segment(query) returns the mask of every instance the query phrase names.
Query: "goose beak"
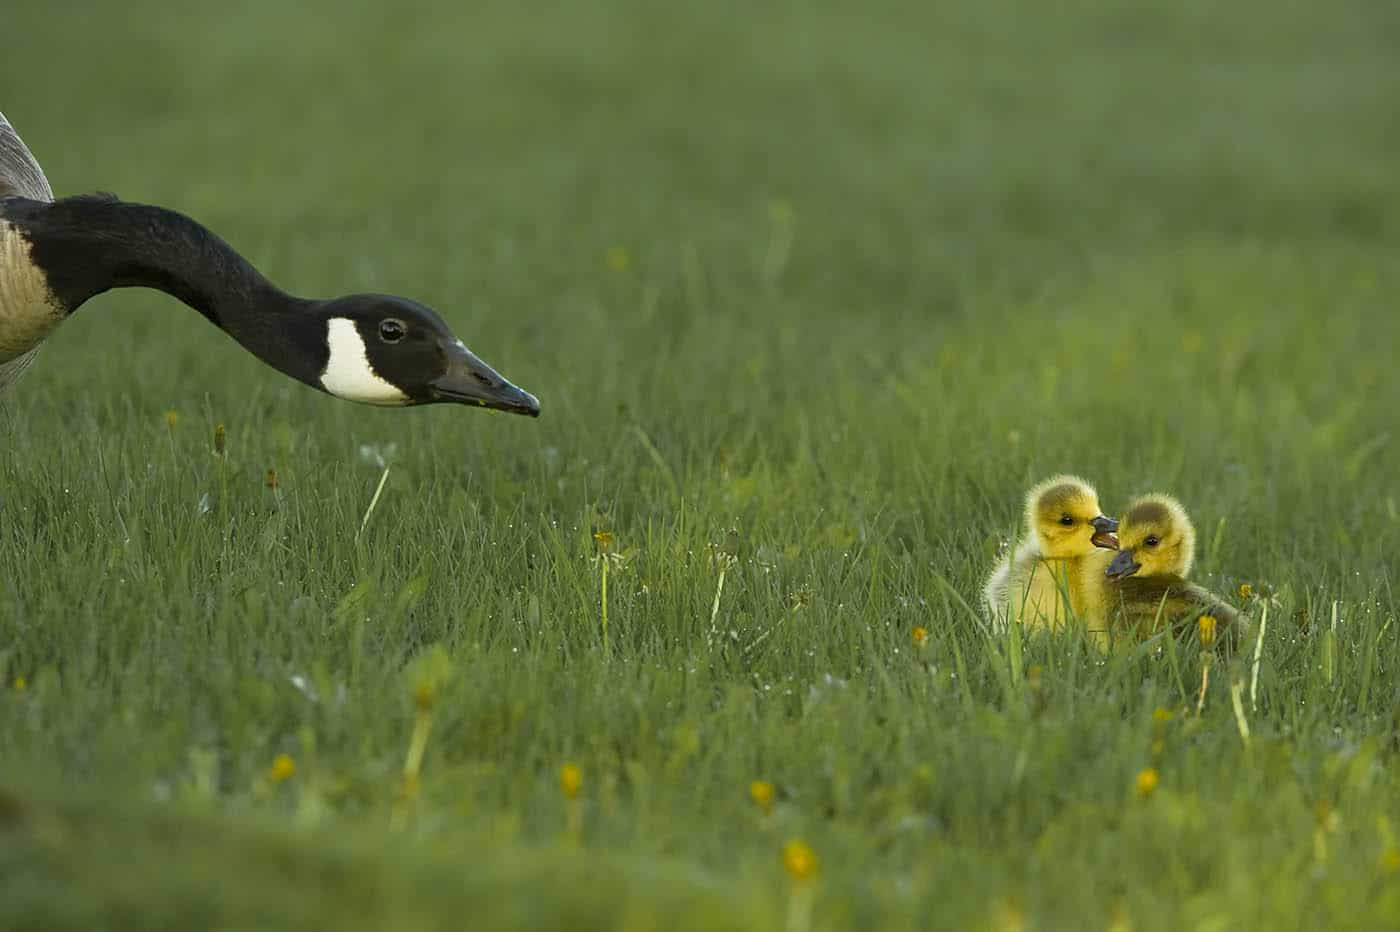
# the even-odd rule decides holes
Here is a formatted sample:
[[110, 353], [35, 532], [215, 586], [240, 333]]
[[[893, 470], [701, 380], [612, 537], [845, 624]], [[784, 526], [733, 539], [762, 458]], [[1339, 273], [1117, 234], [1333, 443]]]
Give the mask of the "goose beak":
[[1091, 541], [1096, 547], [1113, 550], [1118, 550], [1119, 544], [1116, 534], [1119, 526], [1117, 520], [1101, 515], [1090, 521], [1094, 531]]
[[1117, 581], [1133, 576], [1142, 566], [1133, 560], [1133, 550], [1120, 550], [1104, 573], [1109, 579]]
[[511, 383], [471, 352], [460, 341], [446, 346], [447, 368], [443, 374], [429, 383], [435, 401], [460, 403], [534, 417], [540, 415], [540, 404], [534, 396]]

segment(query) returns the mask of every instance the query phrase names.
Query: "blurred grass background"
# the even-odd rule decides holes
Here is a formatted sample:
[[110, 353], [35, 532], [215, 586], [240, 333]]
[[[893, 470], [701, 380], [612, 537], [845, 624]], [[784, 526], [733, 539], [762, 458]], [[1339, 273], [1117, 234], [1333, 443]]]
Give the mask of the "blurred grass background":
[[[0, 925], [12, 928], [459, 928], [756, 928], [791, 922], [780, 845], [802, 837], [819, 856], [812, 928], [1381, 928], [1400, 914], [1396, 573], [1397, 219], [1400, 215], [1400, 9], [1385, 3], [914, 3], [428, 3], [56, 4], [10, 0], [0, 102], [63, 194], [105, 189], [197, 216], [297, 294], [393, 291], [433, 304], [478, 353], [544, 402], [539, 422], [452, 409], [381, 411], [337, 403], [268, 371], [175, 301], [145, 291], [109, 295], [81, 310], [0, 405], [0, 749]], [[1050, 471], [1090, 475], [1110, 509], [1153, 487], [1178, 494], [1201, 529], [1200, 579], [1248, 608], [1250, 647], [1269, 602], [1255, 704], [1248, 655], [1219, 663], [1198, 717], [1200, 662], [1192, 639], [1101, 661], [1076, 640], [987, 641], [965, 608], [1018, 517], [1021, 490]], [[415, 803], [391, 831], [421, 655], [437, 644], [447, 657]], [[613, 534], [607, 651], [600, 629], [597, 531]], [[561, 796], [558, 768], [571, 761], [584, 773], [578, 800]], [[390, 479], [363, 537], [355, 536], [386, 462]], [[777, 786], [771, 814], [747, 796], [754, 779]], [[1238, 680], [1251, 739], [1243, 742], [1229, 694]], [[738, 552], [714, 612], [723, 547]], [[217, 423], [228, 425], [228, 459], [210, 455]], [[1139, 799], [1136, 775], [1151, 767], [1159, 788]], [[270, 779], [278, 754], [295, 762], [289, 779]]]

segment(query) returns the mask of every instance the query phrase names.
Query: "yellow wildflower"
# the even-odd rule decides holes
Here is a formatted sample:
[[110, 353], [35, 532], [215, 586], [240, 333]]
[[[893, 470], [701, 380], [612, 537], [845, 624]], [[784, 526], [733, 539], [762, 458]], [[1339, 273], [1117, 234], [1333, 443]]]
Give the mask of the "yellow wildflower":
[[296, 769], [294, 761], [291, 756], [284, 753], [277, 755], [268, 771], [268, 779], [274, 784], [280, 784], [294, 776]]
[[22, 676], [19, 676], [14, 679], [13, 686], [14, 690], [21, 692], [27, 690], [27, 682], [26, 678]]
[[1022, 932], [1025, 928], [1025, 916], [1018, 899], [1014, 897], [1007, 897], [995, 904], [993, 927], [1000, 932]]
[[1251, 584], [1247, 583], [1242, 583], [1238, 589], [1238, 594], [1241, 599], [1250, 599], [1253, 594], [1253, 589]]
[[1154, 709], [1153, 716], [1154, 721], [1158, 723], [1166, 723], [1171, 721], [1173, 717], [1173, 713], [1169, 709], [1159, 706]]
[[583, 777], [580, 767], [573, 763], [565, 763], [560, 770], [559, 781], [561, 792], [570, 800], [576, 799], [580, 793]]
[[226, 456], [226, 429], [224, 424], [217, 424], [215, 428], [213, 440], [213, 451], [216, 456], [222, 458]]
[[265, 485], [268, 490], [277, 490], [279, 483], [278, 473], [273, 469], [267, 469], [265, 476]]
[[807, 881], [816, 875], [818, 868], [817, 858], [813, 850], [803, 841], [795, 839], [786, 843], [782, 849], [782, 861], [785, 869], [794, 880], [801, 881]]
[[178, 411], [171, 409], [164, 412], [164, 420], [168, 428], [172, 429], [175, 428], [178, 423], [179, 417]]
[[1211, 615], [1202, 615], [1198, 620], [1198, 630], [1201, 647], [1209, 647], [1213, 645], [1216, 639], [1216, 631], [1218, 622], [1216, 617]]
[[612, 533], [604, 531], [595, 533], [594, 532], [593, 537], [596, 543], [598, 551], [603, 554], [609, 553], [614, 543], [614, 537]]
[[1136, 775], [1135, 788], [1137, 796], [1144, 799], [1150, 797], [1158, 786], [1159, 780], [1158, 771], [1154, 768], [1149, 767], [1143, 769]]
[[921, 626], [916, 626], [912, 631], [912, 638], [916, 647], [924, 647], [927, 641], [928, 635], [927, 629]]
[[1110, 905], [1108, 919], [1107, 932], [1132, 932], [1133, 924], [1126, 903], [1123, 898], [1119, 897]]
[[605, 260], [608, 268], [615, 272], [624, 272], [632, 265], [632, 257], [630, 251], [624, 246], [616, 245], [609, 248], [605, 254]]
[[1382, 853], [1379, 860], [1379, 866], [1381, 871], [1388, 874], [1400, 872], [1400, 848], [1393, 845], [1386, 848]]
[[771, 782], [763, 780], [755, 780], [750, 784], [749, 791], [750, 796], [754, 803], [766, 812], [771, 811], [775, 795], [775, 788]]

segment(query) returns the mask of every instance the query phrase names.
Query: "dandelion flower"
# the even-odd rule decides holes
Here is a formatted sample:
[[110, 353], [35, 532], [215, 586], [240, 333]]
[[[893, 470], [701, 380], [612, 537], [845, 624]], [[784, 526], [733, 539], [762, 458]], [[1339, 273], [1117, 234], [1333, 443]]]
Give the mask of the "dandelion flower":
[[592, 534], [598, 550], [602, 554], [609, 554], [614, 542], [614, 535], [610, 532], [603, 531]]
[[164, 420], [168, 428], [174, 429], [178, 423], [179, 419], [178, 411], [174, 409], [169, 409], [164, 414]]
[[573, 800], [577, 798], [581, 790], [583, 777], [581, 768], [573, 763], [566, 763], [560, 768], [559, 781], [560, 789], [567, 799]]
[[1153, 794], [1159, 783], [1159, 774], [1155, 768], [1148, 767], [1141, 770], [1136, 776], [1135, 785], [1136, 794], [1140, 798], [1146, 799]]
[[1393, 845], [1386, 848], [1382, 853], [1379, 860], [1379, 866], [1381, 871], [1388, 874], [1392, 874], [1400, 872], [1400, 848]]
[[1165, 707], [1159, 706], [1154, 709], [1153, 714], [1154, 722], [1164, 724], [1170, 722], [1173, 717], [1173, 712]]
[[771, 782], [763, 780], [755, 780], [750, 784], [749, 791], [750, 796], [754, 803], [766, 812], [771, 810], [775, 795], [775, 788]]
[[922, 626], [916, 626], [912, 631], [912, 638], [916, 647], [925, 647], [928, 637], [928, 631]]
[[1025, 918], [1024, 913], [1016, 897], [1008, 897], [997, 903], [994, 910], [994, 927], [1000, 932], [1022, 932], [1025, 928]]
[[1209, 647], [1213, 645], [1216, 639], [1216, 631], [1218, 622], [1216, 617], [1211, 615], [1202, 615], [1198, 620], [1198, 630], [1201, 647]]
[[13, 682], [13, 687], [15, 691], [24, 692], [27, 688], [27, 682], [26, 678], [22, 676], [17, 676]]
[[1242, 583], [1238, 588], [1239, 597], [1246, 600], [1252, 598], [1253, 594], [1253, 589], [1251, 583]]
[[782, 849], [782, 861], [785, 869], [793, 879], [800, 882], [809, 880], [816, 875], [818, 868], [817, 858], [813, 850], [803, 841], [795, 839], [786, 843]]
[[623, 272], [632, 266], [632, 255], [625, 246], [615, 245], [607, 249], [605, 256], [605, 261], [609, 269], [615, 272]]
[[213, 451], [216, 456], [222, 458], [226, 457], [226, 429], [224, 424], [217, 424], [215, 428], [213, 439]]
[[268, 779], [274, 784], [280, 784], [294, 776], [296, 769], [294, 760], [290, 755], [283, 753], [275, 757], [268, 771]]

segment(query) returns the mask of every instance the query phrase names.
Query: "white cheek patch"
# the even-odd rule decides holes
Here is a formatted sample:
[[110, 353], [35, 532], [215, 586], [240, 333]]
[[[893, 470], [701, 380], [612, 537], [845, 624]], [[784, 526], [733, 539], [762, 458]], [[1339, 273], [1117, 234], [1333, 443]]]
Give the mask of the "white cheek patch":
[[353, 321], [343, 318], [333, 318], [328, 321], [327, 340], [329, 359], [320, 380], [326, 390], [343, 399], [364, 403], [389, 406], [406, 404], [409, 399], [405, 393], [378, 375], [369, 362], [365, 344]]

